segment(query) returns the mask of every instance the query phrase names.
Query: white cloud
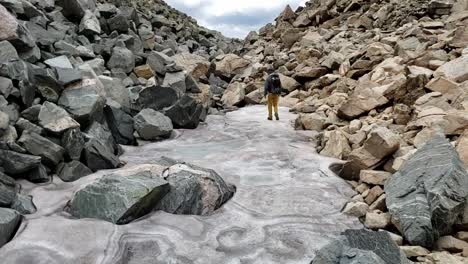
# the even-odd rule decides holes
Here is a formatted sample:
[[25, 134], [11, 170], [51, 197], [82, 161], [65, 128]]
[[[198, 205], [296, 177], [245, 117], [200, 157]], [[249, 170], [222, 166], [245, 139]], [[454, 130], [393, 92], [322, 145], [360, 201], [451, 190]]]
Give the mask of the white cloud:
[[300, 4], [304, 4], [307, 0], [217, 0], [166, 0], [167, 3], [177, 9], [195, 18], [202, 26], [222, 32], [225, 36], [244, 38], [251, 30], [257, 30], [264, 25], [273, 21], [288, 4], [295, 10]]

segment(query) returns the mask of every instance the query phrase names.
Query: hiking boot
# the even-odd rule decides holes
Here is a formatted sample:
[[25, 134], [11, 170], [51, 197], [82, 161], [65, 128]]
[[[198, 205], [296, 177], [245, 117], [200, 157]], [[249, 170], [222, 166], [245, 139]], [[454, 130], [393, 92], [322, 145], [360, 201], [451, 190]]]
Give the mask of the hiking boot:
[[279, 120], [279, 115], [277, 113], [275, 114], [276, 120]]
[[272, 117], [269, 117], [266, 119], [271, 121], [272, 119]]

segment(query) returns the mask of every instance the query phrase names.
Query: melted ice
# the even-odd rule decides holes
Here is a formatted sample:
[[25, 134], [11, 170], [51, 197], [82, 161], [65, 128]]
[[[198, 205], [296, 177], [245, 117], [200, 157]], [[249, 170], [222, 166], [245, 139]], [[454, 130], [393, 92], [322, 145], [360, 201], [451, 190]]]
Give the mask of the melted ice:
[[294, 131], [290, 123], [296, 117], [285, 109], [280, 110], [281, 121], [266, 121], [264, 107], [256, 106], [242, 109], [223, 116], [210, 116], [206, 124], [195, 130], [180, 130], [174, 139], [149, 144], [139, 147], [125, 147], [126, 152], [121, 158], [128, 162], [128, 166], [152, 162], [162, 156], [178, 159], [216, 170], [226, 180], [237, 185], [237, 193], [226, 205], [210, 216], [185, 216], [156, 212], [127, 225], [119, 226], [93, 219], [73, 219], [61, 210], [74, 192], [107, 172], [100, 172], [71, 183], [64, 183], [55, 177], [53, 184], [38, 186], [22, 181], [24, 192], [33, 196], [39, 212], [26, 217], [14, 240], [0, 249], [0, 259], [2, 264], [71, 264], [79, 263], [132, 264], [181, 263], [228, 264], [310, 263], [315, 251], [347, 228], [361, 228], [359, 222], [353, 217], [343, 215], [339, 212], [353, 192], [347, 183], [332, 174], [327, 168], [333, 160], [316, 155], [311, 139], [312, 133]]

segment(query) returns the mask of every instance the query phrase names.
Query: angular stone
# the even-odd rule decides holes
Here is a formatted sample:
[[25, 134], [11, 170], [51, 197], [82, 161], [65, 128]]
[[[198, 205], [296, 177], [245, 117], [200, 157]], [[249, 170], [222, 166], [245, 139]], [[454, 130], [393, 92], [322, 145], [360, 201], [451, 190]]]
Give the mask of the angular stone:
[[173, 165], [169, 167], [166, 173], [165, 179], [169, 182], [171, 187], [169, 193], [157, 204], [156, 209], [162, 210], [169, 213], [178, 214], [207, 215], [212, 213], [220, 207], [232, 197], [236, 189], [233, 185], [226, 183], [215, 171], [195, 166], [190, 164], [170, 161]]
[[63, 55], [61, 56], [60, 56], [46, 60], [43, 62], [47, 65], [54, 68], [69, 69], [73, 69], [73, 66], [67, 56]]
[[451, 61], [450, 61], [446, 63], [440, 67], [434, 72], [434, 76], [437, 77], [444, 77], [455, 82], [460, 83], [461, 83], [468, 80], [468, 56], [463, 56]]
[[62, 147], [43, 137], [33, 132], [25, 132], [17, 142], [30, 153], [37, 156], [40, 156], [45, 164], [49, 166], [54, 167], [61, 161], [63, 160], [64, 155], [65, 151]]
[[84, 145], [83, 154], [83, 160], [89, 169], [90, 169], [94, 172], [105, 169], [113, 169], [119, 167], [120, 161], [116, 155], [110, 151], [108, 146], [104, 146], [98, 139], [92, 138]]
[[180, 66], [190, 75], [196, 80], [198, 80], [202, 77], [207, 76], [209, 69], [210, 63], [204, 58], [195, 54], [189, 53], [179, 53], [181, 54], [176, 54], [174, 57], [174, 61]]
[[345, 207], [343, 210], [343, 213], [357, 217], [361, 217], [366, 215], [366, 214], [369, 209], [369, 205], [363, 202], [349, 202]]
[[18, 37], [17, 33], [18, 23], [15, 17], [2, 5], [0, 5], [0, 41], [7, 40], [12, 40]]
[[96, 1], [94, 0], [57, 0], [55, 4], [63, 8], [62, 11], [63, 15], [70, 19], [80, 21], [85, 14], [86, 10], [94, 11], [96, 8]]
[[159, 111], [171, 106], [175, 105], [179, 97], [177, 91], [173, 89], [168, 87], [155, 86], [151, 86], [145, 88], [140, 91], [136, 100], [133, 107], [136, 110], [140, 111], [146, 108], [150, 108]]
[[392, 154], [398, 150], [400, 144], [399, 137], [390, 130], [384, 127], [378, 127], [371, 132], [363, 147], [377, 159], [382, 159]]
[[109, 105], [104, 108], [104, 112], [107, 123], [117, 144], [130, 145], [136, 145], [136, 140], [134, 136], [134, 120], [131, 115], [130, 115], [125, 112], [119, 107]]
[[169, 108], [164, 111], [164, 114], [170, 118], [173, 124], [174, 128], [182, 128], [193, 129], [197, 127], [200, 121], [203, 110], [203, 106], [195, 101], [191, 96], [184, 95], [176, 104]]
[[338, 117], [348, 120], [352, 120], [362, 115], [379, 106], [385, 105], [389, 101], [384, 96], [375, 90], [370, 88], [362, 88], [352, 94], [348, 101], [339, 108], [338, 113]]
[[466, 168], [468, 169], [468, 130], [465, 130], [465, 131], [461, 136], [458, 141], [456, 149], [458, 153]]
[[16, 175], [30, 171], [32, 169], [36, 168], [40, 165], [41, 161], [41, 157], [25, 154], [18, 153], [13, 151], [5, 150], [0, 150], [0, 165], [4, 168], [5, 172], [11, 175]]
[[227, 54], [216, 58], [215, 62], [214, 62], [217, 76], [221, 76], [230, 79], [236, 75], [241, 73], [250, 65], [249, 61], [234, 54]]
[[124, 14], [118, 14], [112, 17], [107, 20], [109, 27], [110, 30], [113, 31], [115, 30], [121, 33], [127, 33], [130, 26], [130, 24], [127, 18]]
[[400, 246], [400, 248], [405, 254], [408, 258], [412, 258], [417, 257], [426, 256], [430, 254], [430, 251], [425, 248], [418, 246]]
[[91, 36], [95, 35], [99, 35], [101, 32], [101, 27], [99, 21], [93, 12], [86, 10], [84, 15], [79, 26], [79, 30], [80, 34]]
[[112, 53], [112, 55], [109, 60], [107, 64], [108, 68], [113, 69], [120, 69], [124, 71], [124, 72], [128, 74], [128, 73], [132, 72], [135, 66], [135, 57], [132, 52], [129, 49], [121, 47], [114, 47]]
[[64, 90], [59, 99], [58, 104], [70, 113], [74, 119], [84, 126], [91, 123], [95, 120], [102, 115], [103, 109], [105, 103], [105, 99], [97, 93], [95, 88], [90, 86], [82, 86], [84, 87], [69, 88]]
[[77, 180], [85, 176], [92, 174], [92, 171], [87, 167], [85, 165], [78, 161], [75, 160], [67, 163], [62, 163], [58, 166], [57, 173], [58, 177], [65, 182], [72, 182]]
[[165, 87], [170, 87], [176, 91], [179, 95], [179, 96], [183, 95], [186, 91], [186, 76], [184, 72], [176, 72], [172, 73], [168, 72], [165, 76], [162, 86]]
[[104, 176], [93, 183], [76, 192], [69, 203], [68, 212], [78, 218], [95, 218], [111, 222], [115, 224], [126, 224], [152, 211], [155, 206], [169, 191], [169, 183], [161, 177], [162, 172], [162, 168], [154, 165], [139, 165], [141, 166], [115, 172]]
[[431, 248], [439, 236], [451, 233], [454, 224], [462, 214], [468, 192], [468, 174], [464, 168], [463, 164], [453, 147], [442, 135], [436, 133], [436, 136], [414, 154], [397, 173], [396, 172], [385, 185], [387, 207], [394, 218], [400, 223], [406, 239], [412, 245], [418, 245]]
[[369, 205], [370, 205], [376, 201], [384, 192], [382, 188], [379, 186], [374, 186], [374, 187], [370, 189], [368, 194], [365, 198], [365, 202]]
[[376, 212], [368, 212], [366, 215], [366, 219], [364, 224], [367, 228], [372, 229], [383, 229], [387, 227], [391, 222], [391, 217], [389, 213], [385, 213], [378, 211], [374, 211]]
[[359, 230], [347, 230], [339, 237], [326, 246], [319, 250], [311, 264], [340, 263], [356, 263], [388, 264], [392, 263], [399, 264], [407, 264], [411, 263], [403, 254], [387, 232], [376, 232], [363, 229]]
[[139, 136], [146, 140], [155, 140], [161, 137], [166, 138], [172, 134], [173, 126], [170, 118], [161, 113], [156, 111], [152, 109], [144, 109], [134, 117], [134, 122], [135, 130], [138, 132]]
[[44, 129], [41, 127], [23, 118], [19, 118], [17, 122], [15, 127], [16, 127], [19, 133], [28, 132], [33, 132], [40, 135], [44, 134]]
[[[8, 62], [10, 61], [19, 59], [18, 53], [17, 52], [15, 48], [10, 42], [5, 40], [6, 41], [0, 41], [0, 63]], [[1, 28], [0, 31], [2, 30]]]
[[11, 208], [17, 211], [22, 214], [34, 214], [37, 210], [37, 209], [33, 202], [33, 197], [29, 195], [26, 195], [18, 194], [18, 196], [14, 203], [11, 206]]
[[384, 185], [385, 183], [392, 175], [391, 173], [384, 171], [366, 170], [362, 170], [360, 173], [360, 181], [366, 183], [374, 185]]
[[17, 211], [5, 208], [0, 208], [0, 247], [1, 247], [11, 240], [14, 235], [16, 232], [21, 222], [21, 216]]
[[454, 253], [459, 253], [468, 250], [468, 243], [464, 241], [451, 236], [444, 236], [440, 238], [439, 238], [436, 243], [436, 248], [439, 250], [444, 251], [448, 251]]
[[0, 95], [3, 95], [6, 99], [13, 92], [14, 88], [12, 81], [10, 79], [2, 77], [0, 77]]
[[352, 151], [347, 138], [346, 137], [341, 131], [337, 130], [333, 131], [332, 130], [329, 134], [328, 140], [324, 148], [320, 153], [322, 155], [339, 159], [344, 159], [342, 158], [348, 157], [349, 153]]
[[134, 71], [137, 76], [142, 78], [149, 79], [153, 77], [154, 75], [154, 73], [150, 66], [147, 64], [143, 65], [140, 66], [136, 67], [135, 67]]
[[74, 129], [70, 129], [63, 133], [61, 140], [61, 144], [65, 150], [68, 158], [74, 160], [80, 160], [82, 151], [84, 147], [85, 142], [82, 134], [79, 128], [72, 128]]
[[17, 192], [18, 194], [19, 189], [14, 179], [5, 174], [4, 175], [1, 171], [0, 174], [0, 207], [10, 207], [10, 205], [14, 202], [17, 197]]
[[243, 102], [245, 95], [245, 86], [244, 84], [239, 82], [235, 82], [230, 84], [229, 85], [225, 91], [221, 100], [222, 101], [224, 106], [227, 107], [238, 106]]
[[49, 131], [53, 133], [60, 134], [67, 130], [73, 128], [77, 128], [81, 125], [73, 119], [65, 110], [50, 102], [44, 102], [39, 113], [38, 120], [39, 118], [39, 124], [44, 128]]

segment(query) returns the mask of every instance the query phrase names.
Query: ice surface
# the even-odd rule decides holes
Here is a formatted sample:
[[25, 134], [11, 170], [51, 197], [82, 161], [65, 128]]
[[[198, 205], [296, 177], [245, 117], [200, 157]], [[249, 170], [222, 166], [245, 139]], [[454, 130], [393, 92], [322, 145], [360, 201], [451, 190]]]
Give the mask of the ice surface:
[[353, 192], [349, 185], [326, 169], [333, 160], [317, 155], [311, 140], [312, 132], [295, 132], [290, 123], [296, 118], [283, 107], [280, 113], [281, 121], [266, 121], [266, 107], [254, 105], [222, 116], [209, 116], [207, 123], [194, 130], [179, 130], [173, 139], [137, 147], [125, 147], [126, 153], [121, 157], [130, 165], [150, 163], [162, 156], [178, 159], [216, 170], [226, 180], [237, 185], [237, 193], [226, 205], [210, 216], [194, 216], [172, 215], [162, 212], [156, 212], [127, 225], [119, 226], [102, 221], [89, 219], [74, 220], [62, 210], [74, 191], [107, 173], [102, 171], [71, 183], [63, 183], [56, 177], [53, 184], [40, 186], [22, 182], [25, 193], [33, 195], [39, 212], [26, 217], [14, 240], [0, 249], [1, 264], [95, 264], [183, 264], [187, 263], [208, 264], [231, 264], [310, 263], [315, 251], [346, 229], [363, 227], [356, 218], [344, 215], [339, 212]]

